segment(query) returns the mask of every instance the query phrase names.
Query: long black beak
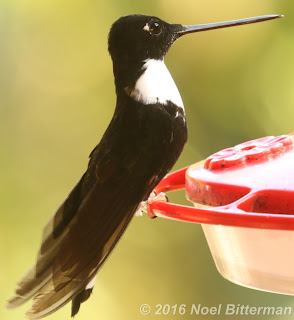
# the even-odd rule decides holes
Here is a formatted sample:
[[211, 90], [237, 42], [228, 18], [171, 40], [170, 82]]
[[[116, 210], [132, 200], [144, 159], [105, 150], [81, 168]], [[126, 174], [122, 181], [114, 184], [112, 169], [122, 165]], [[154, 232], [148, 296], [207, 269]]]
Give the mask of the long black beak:
[[265, 16], [260, 16], [242, 19], [236, 20], [228, 21], [213, 23], [195, 25], [181, 26], [184, 28], [181, 30], [177, 31], [178, 36], [181, 36], [186, 34], [191, 33], [209, 30], [223, 28], [241, 25], [254, 23], [281, 18], [284, 16], [282, 15], [263, 15]]

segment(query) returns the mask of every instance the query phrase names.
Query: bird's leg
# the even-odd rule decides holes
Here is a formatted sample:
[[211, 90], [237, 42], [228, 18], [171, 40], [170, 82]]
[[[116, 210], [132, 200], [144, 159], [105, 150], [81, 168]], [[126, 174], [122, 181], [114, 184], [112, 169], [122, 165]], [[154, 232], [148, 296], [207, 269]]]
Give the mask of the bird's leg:
[[154, 218], [157, 216], [149, 215], [148, 206], [149, 205], [156, 201], [168, 202], [168, 198], [165, 193], [161, 192], [158, 195], [157, 192], [154, 190], [153, 190], [146, 201], [142, 201], [138, 206], [135, 213], [135, 216], [142, 216], [144, 212], [147, 213], [149, 218]]

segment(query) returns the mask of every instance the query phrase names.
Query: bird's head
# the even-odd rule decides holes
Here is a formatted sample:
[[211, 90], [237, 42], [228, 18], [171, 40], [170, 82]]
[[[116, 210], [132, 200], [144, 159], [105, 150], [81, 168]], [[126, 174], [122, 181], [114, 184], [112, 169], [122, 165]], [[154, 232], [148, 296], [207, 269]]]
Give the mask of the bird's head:
[[113, 61], [126, 62], [139, 61], [141, 62], [148, 59], [162, 60], [173, 43], [179, 36], [179, 32], [183, 30], [183, 26], [179, 24], [170, 24], [154, 16], [138, 15], [128, 15], [120, 18], [113, 24], [109, 34], [109, 51]]
[[109, 51], [111, 56], [114, 61], [145, 60], [149, 58], [158, 60], [163, 59], [169, 49], [176, 39], [186, 34], [214, 29], [259, 22], [273, 19], [281, 17], [280, 15], [269, 15], [230, 21], [197, 25], [193, 25], [187, 26], [179, 24], [174, 24], [168, 23], [154, 16], [135, 14], [119, 18], [112, 26], [109, 35]]
[[158, 61], [163, 60], [171, 45], [180, 37], [187, 34], [208, 30], [258, 22], [282, 17], [278, 15], [270, 15], [223, 22], [195, 25], [185, 25], [168, 23], [154, 16], [134, 14], [119, 18], [112, 26], [109, 35], [108, 48], [113, 61], [115, 78], [117, 88], [127, 86], [132, 87], [134, 83], [142, 73], [141, 69], [145, 62], [149, 60]]

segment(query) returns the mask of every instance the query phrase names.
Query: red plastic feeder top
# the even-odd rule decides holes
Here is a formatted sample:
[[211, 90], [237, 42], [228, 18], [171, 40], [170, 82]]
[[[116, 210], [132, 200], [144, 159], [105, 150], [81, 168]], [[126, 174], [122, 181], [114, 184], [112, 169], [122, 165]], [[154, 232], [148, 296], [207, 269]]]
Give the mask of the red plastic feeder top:
[[271, 136], [249, 141], [213, 154], [204, 161], [178, 171], [166, 176], [156, 188], [157, 192], [164, 192], [185, 187], [187, 198], [195, 204], [196, 208], [168, 203], [156, 202], [150, 204], [149, 214], [177, 220], [198, 223], [268, 229], [281, 229], [294, 230], [294, 150], [293, 146], [294, 134], [275, 137]]

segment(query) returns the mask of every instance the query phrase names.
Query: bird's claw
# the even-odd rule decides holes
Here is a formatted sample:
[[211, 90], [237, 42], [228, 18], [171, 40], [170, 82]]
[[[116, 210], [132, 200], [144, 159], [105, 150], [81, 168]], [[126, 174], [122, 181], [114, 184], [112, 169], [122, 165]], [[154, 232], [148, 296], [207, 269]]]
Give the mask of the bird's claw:
[[156, 201], [168, 202], [168, 198], [165, 193], [161, 192], [158, 195], [157, 192], [154, 190], [153, 190], [146, 201], [143, 201], [139, 204], [135, 213], [135, 216], [143, 216], [143, 214], [144, 212], [148, 214], [148, 217], [152, 219], [156, 217], [156, 216], [150, 214], [149, 209], [148, 211], [148, 206], [152, 203]]

